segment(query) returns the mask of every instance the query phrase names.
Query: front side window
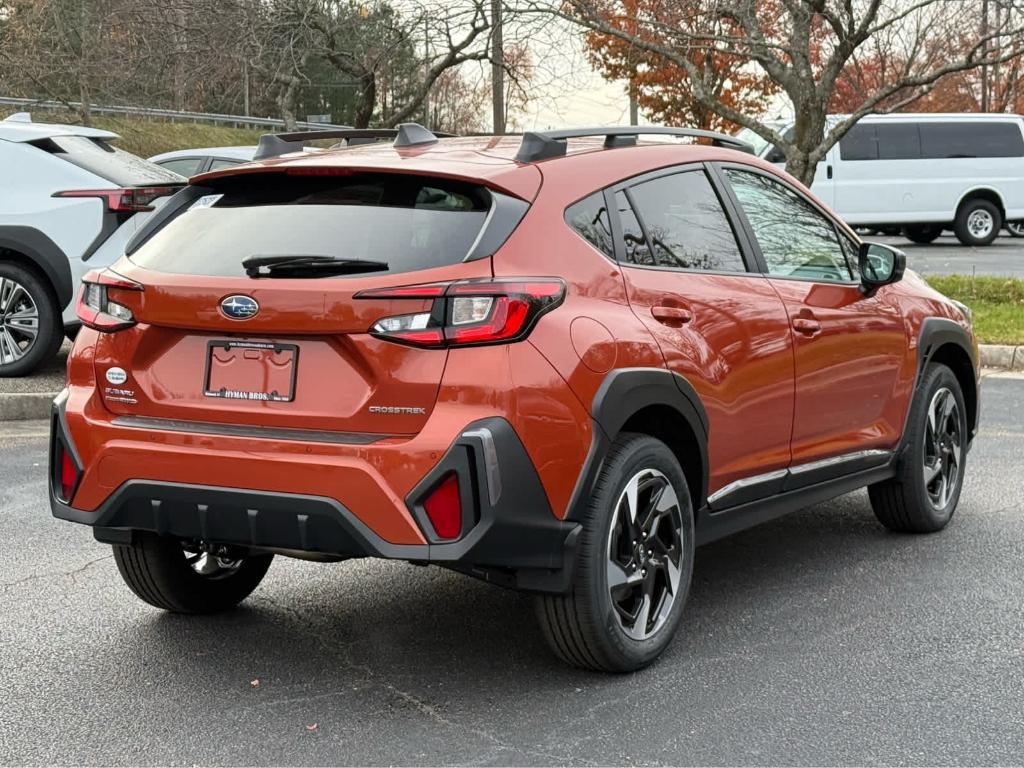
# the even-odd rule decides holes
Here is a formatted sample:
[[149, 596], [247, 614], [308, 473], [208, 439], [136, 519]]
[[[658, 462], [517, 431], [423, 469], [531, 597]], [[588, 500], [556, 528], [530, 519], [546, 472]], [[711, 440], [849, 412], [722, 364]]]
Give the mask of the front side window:
[[827, 281], [850, 281], [852, 276], [833, 224], [798, 194], [784, 185], [761, 174], [729, 168], [725, 172], [754, 232], [770, 274], [775, 276]]
[[605, 202], [604, 192], [597, 192], [572, 205], [566, 210], [565, 217], [567, 224], [592, 245], [608, 257], [614, 260], [614, 250], [609, 215]]
[[648, 239], [651, 265], [671, 269], [740, 272], [746, 270], [737, 241], [720, 201], [704, 171], [688, 171], [660, 177], [634, 185], [629, 191]]

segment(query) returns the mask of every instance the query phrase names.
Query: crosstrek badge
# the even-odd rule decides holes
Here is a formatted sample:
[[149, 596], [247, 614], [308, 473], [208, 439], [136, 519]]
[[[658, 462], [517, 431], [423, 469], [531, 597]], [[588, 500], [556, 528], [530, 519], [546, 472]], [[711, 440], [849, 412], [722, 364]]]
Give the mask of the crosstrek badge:
[[112, 367], [107, 370], [105, 376], [106, 380], [111, 384], [116, 385], [124, 384], [127, 380], [127, 374], [125, 370], [119, 367]]

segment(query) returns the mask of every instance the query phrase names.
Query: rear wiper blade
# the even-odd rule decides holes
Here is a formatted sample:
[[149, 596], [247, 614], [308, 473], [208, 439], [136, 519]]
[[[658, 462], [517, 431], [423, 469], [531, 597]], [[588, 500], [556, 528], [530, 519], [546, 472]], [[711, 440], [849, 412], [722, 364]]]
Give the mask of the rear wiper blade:
[[257, 255], [245, 259], [241, 263], [250, 278], [273, 277], [314, 277], [380, 271], [386, 271], [390, 268], [386, 262], [372, 260], [346, 259], [320, 255], [275, 255], [271, 256]]

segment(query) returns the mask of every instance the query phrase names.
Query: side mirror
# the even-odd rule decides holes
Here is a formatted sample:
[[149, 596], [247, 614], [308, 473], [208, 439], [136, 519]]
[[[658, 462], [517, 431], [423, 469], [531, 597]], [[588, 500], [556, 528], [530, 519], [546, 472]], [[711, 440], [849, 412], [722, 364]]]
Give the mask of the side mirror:
[[894, 283], [902, 279], [906, 266], [906, 257], [903, 251], [878, 243], [861, 243], [858, 256], [861, 279], [862, 284], [866, 290], [872, 291], [882, 286]]
[[765, 161], [773, 164], [784, 163], [786, 162], [786, 157], [784, 152], [773, 145], [764, 156]]

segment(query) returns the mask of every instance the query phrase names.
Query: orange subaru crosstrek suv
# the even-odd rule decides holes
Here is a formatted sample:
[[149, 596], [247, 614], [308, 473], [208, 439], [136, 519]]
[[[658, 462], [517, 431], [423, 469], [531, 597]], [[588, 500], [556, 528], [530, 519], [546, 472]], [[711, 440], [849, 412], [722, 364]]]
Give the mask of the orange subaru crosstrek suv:
[[[893, 531], [930, 532], [944, 528], [957, 506], [979, 410], [978, 359], [969, 310], [937, 293], [906, 268], [902, 252], [863, 242], [793, 178], [753, 156], [733, 137], [686, 129], [632, 127], [532, 133], [519, 137], [439, 138], [420, 126], [264, 136], [255, 162], [195, 177], [139, 230], [121, 261], [84, 279], [78, 309], [82, 323], [53, 412], [50, 482], [53, 515], [93, 527], [97, 540], [112, 544], [120, 574], [140, 599], [165, 610], [199, 614], [231, 608], [255, 590], [275, 554], [327, 562], [370, 556], [441, 566], [536, 595], [537, 617], [555, 654], [572, 664], [610, 671], [635, 670], [656, 658], [676, 633], [690, 584], [695, 546], [866, 485], [877, 519]], [[331, 149], [302, 149], [311, 138], [335, 138]]]

